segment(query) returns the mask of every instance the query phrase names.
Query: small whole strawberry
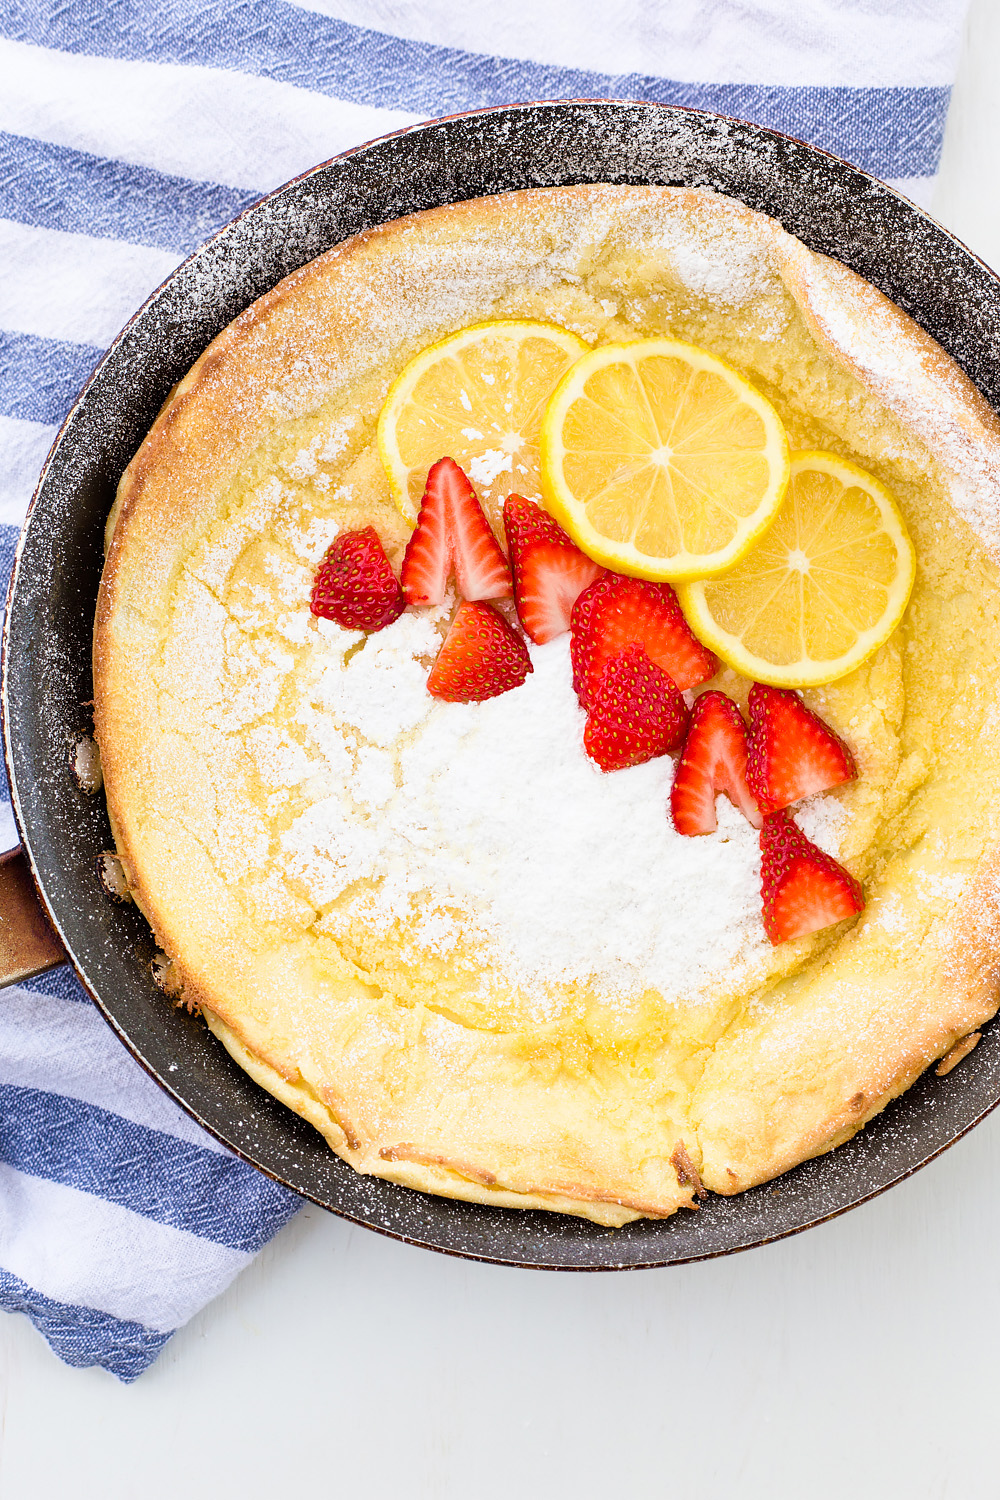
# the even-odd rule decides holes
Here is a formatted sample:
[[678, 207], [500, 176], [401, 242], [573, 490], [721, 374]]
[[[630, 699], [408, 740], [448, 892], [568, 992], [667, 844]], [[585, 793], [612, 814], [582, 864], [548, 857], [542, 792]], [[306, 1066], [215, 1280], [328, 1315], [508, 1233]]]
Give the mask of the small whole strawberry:
[[670, 585], [607, 572], [582, 592], [573, 607], [571, 652], [574, 686], [582, 706], [589, 709], [608, 661], [634, 642], [639, 642], [652, 662], [667, 672], [680, 690], [691, 688], [711, 677], [719, 667], [716, 658], [692, 634]]
[[671, 790], [671, 815], [675, 829], [684, 836], [711, 833], [717, 828], [716, 795], [723, 792], [755, 828], [760, 828], [763, 819], [747, 784], [747, 737], [745, 724], [737, 705], [722, 691], [710, 690], [697, 697], [692, 710], [690, 724]]
[[448, 701], [467, 702], [489, 699], [521, 685], [533, 668], [523, 639], [488, 603], [463, 601], [459, 604], [451, 625], [428, 677], [427, 688], [432, 695]]
[[766, 816], [760, 836], [763, 920], [767, 936], [774, 945], [821, 930], [855, 915], [865, 908], [861, 884], [833, 858], [807, 839], [786, 810]]
[[606, 772], [636, 766], [676, 748], [683, 739], [688, 720], [688, 710], [683, 698], [669, 674], [651, 661], [641, 644], [634, 641], [607, 664], [590, 709], [584, 733], [584, 745], [588, 755]]
[[314, 578], [310, 604], [312, 614], [334, 621], [346, 629], [376, 632], [398, 619], [406, 604], [402, 589], [394, 574], [378, 535], [373, 527], [369, 526], [362, 530], [340, 533], [328, 549]]
[[857, 772], [853, 757], [847, 746], [793, 691], [755, 682], [749, 693], [748, 708], [750, 721], [747, 774], [749, 786], [763, 814], [777, 811], [803, 799], [856, 778]]

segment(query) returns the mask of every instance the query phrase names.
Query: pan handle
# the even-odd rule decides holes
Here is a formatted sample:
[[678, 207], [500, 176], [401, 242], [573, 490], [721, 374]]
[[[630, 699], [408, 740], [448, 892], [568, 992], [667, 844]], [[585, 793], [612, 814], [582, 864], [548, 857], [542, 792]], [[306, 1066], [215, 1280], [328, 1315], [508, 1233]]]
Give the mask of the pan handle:
[[0, 855], [0, 986], [12, 984], [67, 961], [67, 955], [59, 938], [42, 908], [24, 851], [19, 847]]

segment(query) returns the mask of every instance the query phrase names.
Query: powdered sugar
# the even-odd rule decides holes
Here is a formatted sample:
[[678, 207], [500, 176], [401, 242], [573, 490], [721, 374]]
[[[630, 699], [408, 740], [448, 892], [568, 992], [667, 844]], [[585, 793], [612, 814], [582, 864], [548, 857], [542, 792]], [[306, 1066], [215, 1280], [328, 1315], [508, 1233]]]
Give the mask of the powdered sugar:
[[1000, 552], [1000, 435], [996, 417], [959, 368], [915, 328], [904, 338], [900, 310], [887, 302], [836, 261], [813, 257], [797, 240], [783, 234], [779, 247], [792, 276], [799, 279], [822, 337], [849, 359], [865, 384], [901, 421], [905, 430], [917, 434], [937, 460], [952, 505], [968, 521], [995, 558]]
[[796, 821], [808, 839], [817, 844], [824, 851], [834, 856], [838, 855], [844, 823], [848, 815], [845, 805], [835, 797], [821, 794], [802, 803], [795, 811]]
[[501, 449], [487, 449], [475, 457], [469, 467], [469, 475], [475, 483], [483, 487], [489, 487], [502, 472], [510, 472], [513, 464], [513, 455]]
[[764, 288], [769, 270], [766, 260], [757, 248], [746, 245], [735, 246], [725, 232], [713, 234], [706, 246], [704, 230], [698, 239], [675, 232], [668, 238], [662, 237], [661, 242], [668, 251], [673, 269], [682, 284], [697, 295], [708, 298], [722, 305], [741, 305]]
[[407, 611], [389, 629], [371, 636], [360, 651], [347, 663], [335, 660], [321, 675], [313, 702], [341, 725], [355, 726], [370, 743], [384, 747], [392, 746], [401, 735], [415, 728], [428, 713], [427, 666], [419, 657], [436, 655], [441, 638], [431, 617]]
[[[487, 967], [524, 993], [539, 1017], [548, 1013], [552, 987], [585, 982], [607, 1001], [656, 989], [668, 1001], [696, 1003], [724, 981], [760, 971], [770, 951], [760, 919], [759, 851], [756, 833], [724, 797], [718, 800], [719, 829], [712, 835], [687, 839], [674, 833], [667, 808], [673, 762], [667, 757], [611, 776], [599, 772], [582, 750], [584, 716], [573, 693], [567, 636], [531, 650], [534, 671], [521, 688], [479, 704], [444, 704], [426, 693], [426, 656], [440, 639], [433, 617], [410, 612], [356, 650], [357, 638], [327, 626], [298, 719], [309, 731], [313, 755], [331, 768], [323, 793], [290, 827], [281, 841], [285, 870], [303, 882], [318, 908], [346, 899], [371, 928], [406, 924], [416, 945], [436, 953], [476, 949]], [[843, 808], [829, 799], [817, 799], [803, 810], [803, 827], [833, 853]], [[344, 747], [355, 740], [351, 775], [342, 776]]]

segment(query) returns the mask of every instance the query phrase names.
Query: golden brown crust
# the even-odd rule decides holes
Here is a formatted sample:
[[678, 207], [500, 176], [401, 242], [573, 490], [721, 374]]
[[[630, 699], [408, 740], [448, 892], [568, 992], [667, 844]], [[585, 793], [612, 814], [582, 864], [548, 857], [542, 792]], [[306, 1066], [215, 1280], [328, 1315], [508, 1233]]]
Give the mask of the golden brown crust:
[[945, 1077], [949, 1073], [975, 1049], [981, 1039], [981, 1032], [976, 1031], [961, 1039], [941, 1060], [935, 1070], [936, 1077]]
[[[295, 422], [343, 392], [363, 389], [374, 410], [403, 359], [444, 330], [510, 309], [511, 289], [558, 268], [587, 267], [594, 243], [604, 246], [604, 277], [614, 278], [614, 244], [634, 226], [674, 222], [728, 256], [744, 248], [783, 280], [821, 348], [936, 458], [955, 505], [989, 554], [1000, 559], [1000, 423], [954, 364], [905, 315], [845, 268], [812, 254], [774, 223], [734, 202], [700, 190], [592, 188], [540, 190], [455, 205], [372, 231], [329, 252], [284, 281], [219, 336], [180, 384], [122, 479], [94, 629], [95, 719], [116, 843], [138, 902], [218, 1035], [254, 1077], [312, 1122], [354, 1167], [431, 1191], [488, 1202], [550, 1207], [613, 1223], [693, 1206], [703, 1183], [722, 1193], [738, 1192], [848, 1138], [933, 1062], [994, 1013], [1000, 973], [1000, 854], [979, 848], [962, 899], [927, 917], [914, 946], [872, 993], [867, 966], [880, 941], [865, 923], [838, 943], [835, 960], [818, 959], [805, 998], [794, 988], [713, 1037], [685, 1103], [636, 1095], [641, 1149], [621, 1115], [621, 1096], [562, 1067], [548, 1074], [531, 1067], [516, 1036], [469, 1028], [426, 1005], [378, 1009], [364, 975], [324, 947], [322, 963], [306, 931], [249, 923], [242, 895], [218, 870], [205, 803], [227, 797], [235, 772], [195, 724], [178, 720], [164, 663], [164, 633], [178, 579], [235, 480], [278, 421]], [[541, 315], [545, 293], [522, 293], [523, 315]]]
[[671, 1162], [677, 1174], [678, 1182], [681, 1186], [689, 1186], [692, 1190], [696, 1199], [701, 1200], [708, 1197], [700, 1176], [683, 1141], [679, 1141], [676, 1146], [671, 1156]]

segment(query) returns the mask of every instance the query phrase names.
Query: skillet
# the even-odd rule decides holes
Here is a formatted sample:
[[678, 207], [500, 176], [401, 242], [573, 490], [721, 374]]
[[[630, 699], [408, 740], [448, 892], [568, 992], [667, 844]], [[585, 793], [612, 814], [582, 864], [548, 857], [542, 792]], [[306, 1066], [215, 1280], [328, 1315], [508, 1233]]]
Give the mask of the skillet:
[[710, 114], [645, 103], [573, 101], [509, 106], [438, 120], [367, 144], [303, 175], [248, 209], [185, 262], [139, 311], [106, 355], [67, 418], [46, 463], [22, 532], [11, 581], [3, 642], [3, 743], [23, 852], [0, 864], [0, 984], [69, 958], [107, 1020], [137, 1059], [196, 1120], [251, 1164], [333, 1212], [410, 1243], [503, 1264], [577, 1270], [624, 1269], [687, 1262], [764, 1244], [835, 1216], [883, 1191], [942, 1152], [1000, 1102], [1000, 1027], [988, 1026], [976, 1051], [946, 1079], [929, 1072], [848, 1144], [736, 1199], [711, 1198], [698, 1211], [610, 1230], [560, 1214], [502, 1209], [433, 1197], [353, 1172], [304, 1122], [257, 1087], [197, 1020], [173, 1009], [152, 980], [152, 934], [135, 908], [112, 903], [97, 883], [95, 861], [112, 842], [102, 798], [81, 791], [68, 769], [73, 746], [89, 731], [91, 627], [102, 563], [102, 532], [118, 480], [172, 387], [217, 333], [280, 279], [350, 234], [440, 203], [533, 186], [594, 182], [710, 186], [773, 216], [814, 250], [835, 256], [881, 289], [938, 340], [1000, 411], [1000, 280], [926, 214], [885, 185], [838, 159], [770, 130]]

